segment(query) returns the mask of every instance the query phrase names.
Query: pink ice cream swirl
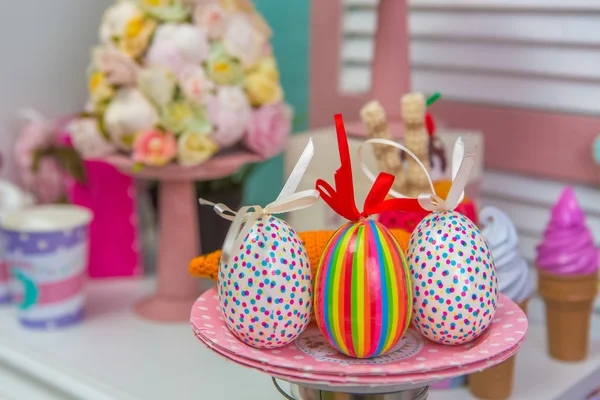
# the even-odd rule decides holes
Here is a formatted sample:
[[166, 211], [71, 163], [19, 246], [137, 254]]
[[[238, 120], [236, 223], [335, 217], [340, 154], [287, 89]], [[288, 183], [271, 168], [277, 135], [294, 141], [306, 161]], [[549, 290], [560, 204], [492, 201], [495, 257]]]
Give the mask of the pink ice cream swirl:
[[595, 273], [599, 266], [599, 253], [594, 243], [593, 237], [585, 222], [585, 215], [578, 203], [572, 188], [566, 188], [552, 210], [550, 221], [545, 231], [543, 241], [537, 248], [537, 258], [536, 263], [538, 267], [546, 272], [559, 275], [585, 275]]

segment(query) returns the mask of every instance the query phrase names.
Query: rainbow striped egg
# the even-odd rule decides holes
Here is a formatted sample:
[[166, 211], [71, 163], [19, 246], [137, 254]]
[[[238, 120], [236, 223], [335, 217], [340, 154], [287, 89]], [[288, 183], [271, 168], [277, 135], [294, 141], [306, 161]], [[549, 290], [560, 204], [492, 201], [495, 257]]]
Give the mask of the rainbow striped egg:
[[315, 316], [321, 332], [331, 345], [345, 355], [357, 358], [369, 358], [378, 356], [390, 351], [404, 334], [410, 324], [412, 297], [409, 271], [402, 251], [397, 241], [384, 225], [372, 220], [347, 223], [336, 231], [327, 245], [321, 259], [315, 282]]

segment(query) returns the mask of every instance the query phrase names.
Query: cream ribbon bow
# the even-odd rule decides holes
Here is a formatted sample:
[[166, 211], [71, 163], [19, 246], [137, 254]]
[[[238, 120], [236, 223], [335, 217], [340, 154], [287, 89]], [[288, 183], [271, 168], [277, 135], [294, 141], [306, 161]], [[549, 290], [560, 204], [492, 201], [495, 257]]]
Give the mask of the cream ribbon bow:
[[[375, 182], [375, 177], [362, 160], [362, 150], [364, 145], [369, 144], [374, 144], [387, 145], [398, 148], [406, 153], [414, 159], [423, 170], [428, 180], [431, 189], [431, 193], [423, 193], [418, 196], [419, 203], [424, 210], [435, 212], [446, 211], [452, 211], [461, 203], [464, 198], [464, 191], [475, 163], [475, 154], [464, 154], [464, 144], [460, 136], [455, 143], [453, 150], [452, 165], [452, 185], [445, 200], [436, 194], [434, 186], [430, 176], [426, 168], [422, 163], [417, 156], [404, 146], [391, 140], [381, 139], [370, 139], [364, 142], [358, 149], [358, 156], [361, 167], [364, 173], [371, 181]], [[389, 194], [397, 198], [408, 198], [408, 197], [391, 189]]]
[[221, 263], [228, 264], [233, 251], [239, 249], [243, 241], [257, 220], [267, 215], [284, 213], [303, 209], [313, 205], [319, 200], [319, 192], [314, 189], [295, 192], [314, 154], [314, 146], [311, 138], [276, 200], [263, 208], [259, 205], [245, 206], [241, 208], [236, 212], [231, 209], [222, 203], [216, 204], [203, 199], [199, 199], [200, 204], [213, 206], [216, 213], [226, 219], [233, 221], [229, 229], [224, 242], [222, 250]]

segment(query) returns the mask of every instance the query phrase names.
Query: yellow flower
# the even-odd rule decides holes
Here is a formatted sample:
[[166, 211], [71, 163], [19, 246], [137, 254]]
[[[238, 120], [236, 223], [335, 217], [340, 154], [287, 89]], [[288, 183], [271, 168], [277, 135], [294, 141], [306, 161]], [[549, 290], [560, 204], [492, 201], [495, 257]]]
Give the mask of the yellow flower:
[[91, 74], [88, 83], [88, 87], [92, 103], [94, 110], [98, 112], [103, 110], [109, 100], [113, 97], [114, 93], [114, 89], [110, 83], [107, 79], [105, 74], [101, 71], [96, 71]]
[[161, 21], [172, 22], [180, 22], [186, 20], [189, 16], [189, 9], [184, 6], [180, 0], [141, 0], [140, 6], [148, 15]]
[[266, 104], [273, 104], [282, 101], [283, 97], [283, 91], [278, 81], [273, 79], [270, 75], [259, 70], [253, 72], [246, 76], [244, 86], [249, 99], [252, 105], [256, 107]]
[[247, 13], [253, 12], [255, 8], [252, 2], [248, 0], [219, 0], [219, 4], [220, 4], [222, 8], [231, 13], [240, 11]]
[[214, 45], [210, 52], [207, 64], [207, 74], [210, 80], [219, 85], [234, 85], [240, 83], [243, 79], [243, 70], [241, 64], [230, 56], [225, 50], [222, 45]]
[[142, 0], [142, 3], [145, 5], [153, 7], [157, 7], [166, 5], [169, 2], [166, 0]]
[[212, 127], [206, 117], [202, 109], [195, 107], [184, 101], [175, 101], [166, 105], [161, 115], [161, 124], [176, 135], [191, 130], [203, 133], [207, 133], [211, 131]]
[[100, 71], [95, 71], [97, 72], [92, 73], [89, 79], [88, 85], [88, 89], [90, 93], [92, 93], [97, 90], [100, 85], [101, 85], [105, 78], [104, 73]]
[[122, 38], [120, 42], [120, 49], [126, 54], [134, 58], [138, 57], [148, 46], [150, 39], [156, 28], [157, 22], [151, 19], [147, 19], [141, 14], [137, 14], [126, 23]]
[[186, 166], [191, 166], [198, 165], [208, 160], [215, 153], [219, 150], [218, 146], [210, 136], [206, 134], [195, 132], [186, 132], [178, 139], [178, 158], [179, 164]]
[[260, 59], [256, 65], [250, 70], [250, 73], [258, 72], [266, 76], [270, 79], [274, 81], [279, 81], [280, 76], [277, 64], [275, 58], [271, 56], [267, 56], [269, 57], [264, 57]]

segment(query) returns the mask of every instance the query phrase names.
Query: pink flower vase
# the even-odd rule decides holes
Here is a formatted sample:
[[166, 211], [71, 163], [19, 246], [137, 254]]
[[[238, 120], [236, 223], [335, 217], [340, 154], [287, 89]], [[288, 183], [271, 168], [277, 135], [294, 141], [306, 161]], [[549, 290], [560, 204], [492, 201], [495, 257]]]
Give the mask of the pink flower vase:
[[[114, 166], [102, 161], [85, 160], [87, 182], [83, 184], [71, 180], [66, 193], [71, 203], [85, 207], [93, 211], [94, 218], [90, 225], [90, 248], [89, 277], [96, 278], [134, 276], [141, 273], [141, 254], [138, 237], [137, 220], [137, 212], [134, 180], [117, 170]], [[71, 142], [67, 134], [62, 136], [60, 140], [65, 144]]]

